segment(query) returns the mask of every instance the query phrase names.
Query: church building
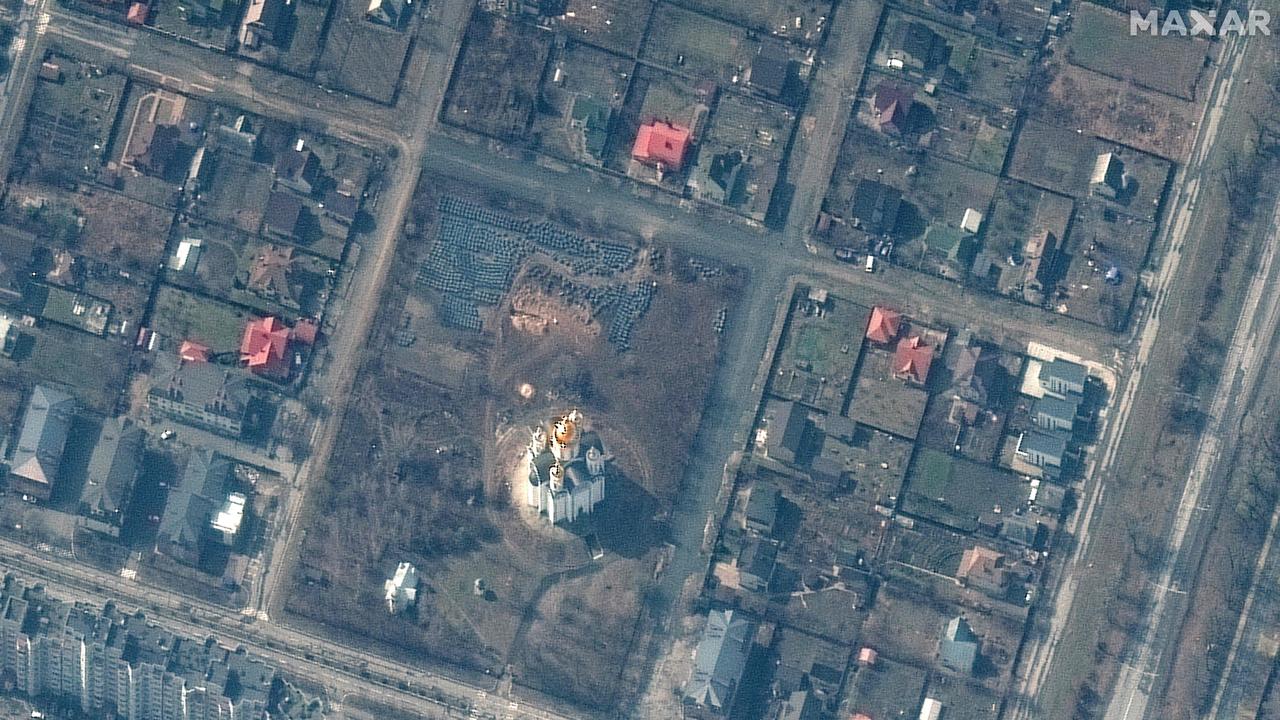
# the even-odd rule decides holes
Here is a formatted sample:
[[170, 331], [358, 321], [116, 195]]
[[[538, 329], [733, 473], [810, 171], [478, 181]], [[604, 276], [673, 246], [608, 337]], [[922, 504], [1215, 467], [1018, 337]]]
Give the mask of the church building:
[[598, 433], [584, 429], [584, 417], [575, 410], [551, 422], [550, 430], [540, 426], [533, 429], [526, 453], [528, 468], [527, 503], [553, 523], [572, 522], [582, 515], [591, 513], [604, 498], [606, 478], [611, 470], [612, 457], [608, 454]]

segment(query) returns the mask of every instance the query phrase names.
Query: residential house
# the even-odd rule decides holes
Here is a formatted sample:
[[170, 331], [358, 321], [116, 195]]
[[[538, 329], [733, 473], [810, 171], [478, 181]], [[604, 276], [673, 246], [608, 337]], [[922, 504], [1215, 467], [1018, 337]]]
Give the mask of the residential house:
[[7, 226], [0, 226], [0, 304], [15, 304], [22, 300], [31, 274], [33, 254], [36, 238], [33, 234]]
[[1030, 236], [1023, 248], [1024, 261], [1023, 286], [1024, 299], [1035, 304], [1043, 302], [1046, 295], [1057, 285], [1061, 270], [1060, 247], [1057, 236], [1047, 229], [1041, 229]]
[[808, 423], [808, 413], [801, 404], [790, 401], [771, 399], [766, 404], [764, 415], [765, 422], [763, 443], [766, 457], [783, 463], [794, 464]]
[[294, 0], [250, 0], [240, 31], [240, 39], [243, 46], [249, 49], [256, 50], [265, 45], [283, 46], [292, 34], [295, 9]]
[[750, 492], [745, 513], [745, 523], [746, 529], [765, 536], [771, 535], [776, 523], [782, 499], [781, 491], [773, 485], [762, 483], [754, 486]]
[[632, 151], [633, 159], [643, 164], [653, 166], [665, 171], [676, 172], [682, 169], [686, 155], [691, 143], [691, 135], [689, 129], [675, 124], [655, 120], [640, 126]]
[[581, 132], [583, 145], [582, 152], [591, 159], [598, 162], [602, 159], [602, 155], [608, 135], [608, 129], [612, 114], [612, 109], [608, 104], [600, 102], [589, 96], [579, 95], [574, 98], [570, 114], [570, 127]]
[[1060, 431], [1051, 432], [1041, 432], [1036, 430], [1023, 433], [1020, 437], [1016, 451], [1019, 455], [1024, 456], [1027, 462], [1037, 467], [1045, 469], [1047, 474], [1055, 477], [1060, 470], [1068, 449], [1068, 435]]
[[273, 170], [277, 183], [284, 187], [291, 189], [303, 195], [310, 195], [321, 177], [320, 159], [305, 145], [305, 141], [299, 137], [292, 147], [277, 154]]
[[412, 0], [369, 0], [365, 16], [368, 21], [391, 28], [399, 28], [403, 26], [409, 16], [412, 5]]
[[67, 393], [42, 385], [36, 385], [32, 392], [27, 405], [22, 426], [10, 466], [10, 486], [14, 491], [47, 501], [58, 478], [65, 446], [77, 407], [75, 399]]
[[177, 421], [199, 427], [234, 438], [239, 438], [243, 430], [250, 393], [242, 372], [200, 361], [185, 361], [177, 357], [169, 358], [163, 356], [152, 375], [156, 380], [148, 392], [147, 403], [151, 410]]
[[878, 305], [873, 308], [865, 335], [867, 339], [876, 344], [884, 346], [889, 346], [896, 340], [902, 324], [901, 315], [895, 311]]
[[756, 629], [755, 625], [733, 610], [711, 610], [708, 615], [707, 623], [694, 655], [694, 667], [685, 686], [682, 702], [685, 719], [690, 720], [720, 720], [730, 715], [753, 642]]
[[918, 716], [919, 720], [940, 720], [945, 706], [938, 700], [934, 698], [926, 697], [923, 702]]
[[822, 715], [821, 702], [813, 698], [808, 690], [796, 690], [776, 705], [776, 714], [771, 716], [772, 720], [818, 720]]
[[1083, 395], [1087, 374], [1085, 366], [1065, 360], [1060, 357], [1041, 365], [1039, 380], [1041, 387], [1048, 393], [1062, 397], [1072, 394]]
[[293, 193], [280, 190], [272, 190], [270, 195], [267, 199], [267, 205], [262, 212], [262, 234], [283, 240], [294, 240], [298, 235], [298, 223], [303, 217], [302, 199]]
[[956, 577], [961, 584], [995, 597], [1001, 597], [1008, 585], [1008, 570], [1005, 564], [1005, 556], [994, 549], [980, 545], [976, 545], [963, 553]]
[[1044, 544], [1047, 531], [1045, 527], [1034, 515], [1022, 514], [1006, 515], [1001, 522], [998, 531], [1000, 537], [1020, 545], [1034, 549], [1040, 549]]
[[934, 354], [934, 348], [926, 344], [921, 336], [913, 336], [897, 341], [893, 362], [893, 373], [895, 377], [913, 385], [922, 386], [926, 384]]
[[782, 96], [790, 80], [795, 74], [795, 63], [790, 57], [785, 46], [775, 42], [763, 42], [760, 47], [751, 65], [747, 80], [747, 85], [772, 99], [777, 99]]
[[253, 320], [246, 324], [240, 347], [240, 360], [255, 374], [278, 378], [287, 377], [290, 367], [288, 349], [291, 332], [279, 319], [269, 316], [264, 318]]
[[739, 584], [744, 589], [755, 592], [761, 592], [766, 591], [771, 580], [776, 563], [778, 548], [772, 541], [756, 537], [748, 540], [739, 555], [737, 565], [739, 572]]
[[156, 551], [165, 555], [182, 564], [195, 567], [199, 564], [201, 543], [210, 529], [215, 508], [225, 496], [227, 486], [232, 476], [233, 463], [231, 459], [209, 450], [197, 450], [192, 453], [177, 484], [170, 487], [165, 509], [157, 532]]
[[294, 251], [291, 246], [277, 245], [268, 245], [258, 249], [249, 268], [245, 286], [249, 291], [268, 299], [276, 300], [286, 307], [298, 309], [298, 296], [300, 288], [290, 281], [295, 262]]
[[413, 565], [407, 562], [400, 562], [392, 578], [385, 581], [384, 586], [384, 598], [390, 614], [396, 614], [409, 608], [415, 603], [418, 586], [418, 579], [416, 569]]
[[857, 221], [856, 226], [873, 235], [889, 235], [896, 229], [902, 200], [900, 191], [893, 187], [871, 179], [860, 179], [851, 198], [851, 215]]
[[928, 72], [949, 62], [950, 48], [946, 40], [928, 25], [919, 21], [913, 20], [898, 24], [897, 34], [889, 41], [888, 59], [892, 67], [907, 68], [923, 72]]
[[348, 226], [353, 224], [359, 210], [360, 200], [352, 194], [348, 194], [335, 189], [330, 189], [325, 193], [321, 208], [324, 215], [335, 220], [343, 225]]
[[1123, 162], [1115, 153], [1107, 152], [1097, 156], [1090, 179], [1089, 190], [1090, 195], [1116, 200], [1125, 190], [1128, 184]]
[[881, 132], [890, 135], [901, 135], [910, 129], [908, 123], [910, 114], [914, 101], [914, 92], [910, 87], [890, 82], [882, 82], [875, 88], [872, 100], [872, 110], [877, 129]]
[[123, 526], [125, 515], [141, 465], [145, 431], [124, 416], [105, 421], [90, 459], [86, 479], [80, 496], [79, 523], [87, 528], [112, 537], [118, 537]]
[[1080, 399], [1078, 395], [1070, 395], [1065, 398], [1061, 398], [1049, 395], [1034, 400], [1031, 411], [1032, 419], [1038, 427], [1048, 432], [1062, 431], [1070, 435], [1074, 429], [1074, 425], [1079, 409]]
[[980, 651], [980, 639], [964, 617], [959, 616], [948, 622], [939, 646], [939, 660], [944, 667], [963, 674], [972, 674]]

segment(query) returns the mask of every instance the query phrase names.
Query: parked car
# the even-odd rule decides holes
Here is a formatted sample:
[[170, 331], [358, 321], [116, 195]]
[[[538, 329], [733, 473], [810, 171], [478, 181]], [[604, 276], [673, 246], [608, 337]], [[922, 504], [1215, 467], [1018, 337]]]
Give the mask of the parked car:
[[850, 263], [857, 263], [857, 256], [853, 248], [845, 247], [835, 248], [834, 254], [835, 258], [840, 261]]

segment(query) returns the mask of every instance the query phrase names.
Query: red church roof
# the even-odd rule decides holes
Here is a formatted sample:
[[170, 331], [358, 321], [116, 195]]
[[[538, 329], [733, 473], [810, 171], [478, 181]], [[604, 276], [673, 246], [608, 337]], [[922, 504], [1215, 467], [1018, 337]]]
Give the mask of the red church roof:
[[893, 367], [894, 375], [902, 379], [921, 385], [925, 384], [933, 357], [933, 348], [924, 344], [923, 340], [918, 336], [913, 336], [899, 341], [896, 348]]
[[207, 346], [197, 342], [186, 340], [181, 344], [179, 352], [180, 357], [183, 361], [192, 362], [208, 362], [210, 350]]
[[242, 340], [240, 351], [241, 359], [253, 371], [261, 374], [276, 375], [284, 374], [288, 369], [287, 348], [291, 330], [275, 317], [267, 317], [247, 324]]
[[897, 337], [902, 319], [899, 313], [881, 306], [874, 306], [866, 333], [867, 339], [879, 344], [889, 344]]
[[651, 165], [662, 164], [666, 169], [677, 170], [681, 168], [690, 140], [690, 133], [688, 129], [665, 122], [653, 121], [640, 127], [635, 142], [632, 155], [635, 160]]

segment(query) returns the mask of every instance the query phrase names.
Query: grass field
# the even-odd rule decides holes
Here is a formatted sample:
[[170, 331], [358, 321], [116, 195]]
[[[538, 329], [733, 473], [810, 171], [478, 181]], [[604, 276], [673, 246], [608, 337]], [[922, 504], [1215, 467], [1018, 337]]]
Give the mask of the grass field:
[[750, 39], [746, 31], [741, 28], [713, 18], [675, 6], [660, 4], [654, 14], [642, 56], [646, 60], [700, 79], [711, 79], [721, 83], [730, 83], [733, 77], [742, 75], [740, 68], [749, 67], [760, 45], [759, 41]]
[[155, 331], [166, 337], [178, 341], [188, 339], [195, 340], [205, 344], [215, 353], [230, 352], [238, 349], [245, 324], [252, 317], [244, 311], [222, 302], [197, 296], [189, 292], [166, 285], [161, 285], [157, 292], [152, 317], [152, 325]]
[[1067, 38], [1067, 56], [1072, 63], [1155, 90], [1194, 101], [1198, 82], [1207, 58], [1214, 52], [1212, 46], [1206, 39], [1198, 37], [1154, 36], [1144, 33], [1130, 35], [1128, 16], [1085, 2], [1074, 13], [1072, 28]]
[[862, 337], [870, 310], [839, 298], [831, 298], [828, 310], [820, 317], [807, 316], [797, 308], [793, 308], [789, 327], [781, 342], [777, 364], [770, 385], [770, 392], [786, 399], [801, 400], [821, 409], [838, 413], [842, 407], [859, 355]]

